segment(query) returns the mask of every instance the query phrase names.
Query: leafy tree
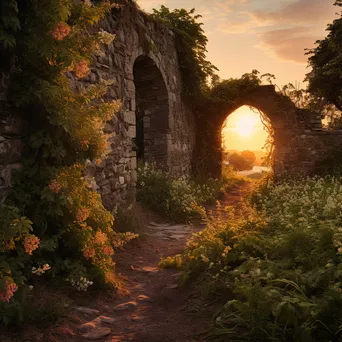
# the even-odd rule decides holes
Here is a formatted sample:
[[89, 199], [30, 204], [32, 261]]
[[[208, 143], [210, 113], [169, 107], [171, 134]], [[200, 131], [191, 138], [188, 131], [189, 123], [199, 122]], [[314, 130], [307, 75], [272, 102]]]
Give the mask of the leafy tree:
[[253, 166], [256, 161], [256, 156], [254, 152], [248, 150], [244, 150], [246, 151], [241, 152], [241, 156], [245, 158], [249, 164]]
[[228, 158], [230, 165], [232, 165], [234, 169], [234, 170], [239, 171], [250, 170], [253, 168], [253, 164], [250, 163], [245, 157], [240, 154], [236, 153], [234, 153]]
[[[306, 78], [309, 82], [308, 90], [320, 101], [325, 101], [336, 106], [337, 109], [342, 110], [342, 17], [334, 20], [333, 23], [329, 24], [327, 30], [329, 32], [325, 39], [316, 41], [317, 47], [308, 51], [307, 54], [312, 55], [309, 58], [309, 64], [312, 68], [312, 72], [308, 73]], [[342, 0], [337, 0], [334, 5], [340, 7], [342, 6]]]

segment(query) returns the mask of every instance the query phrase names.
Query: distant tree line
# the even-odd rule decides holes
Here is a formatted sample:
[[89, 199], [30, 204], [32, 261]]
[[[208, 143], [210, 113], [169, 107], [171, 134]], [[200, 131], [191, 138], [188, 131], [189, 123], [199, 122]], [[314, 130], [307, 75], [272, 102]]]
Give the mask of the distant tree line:
[[255, 153], [251, 151], [246, 150], [240, 153], [233, 153], [229, 155], [228, 159], [229, 165], [230, 165], [235, 169], [233, 170], [239, 171], [252, 170], [254, 165], [256, 161], [256, 157]]

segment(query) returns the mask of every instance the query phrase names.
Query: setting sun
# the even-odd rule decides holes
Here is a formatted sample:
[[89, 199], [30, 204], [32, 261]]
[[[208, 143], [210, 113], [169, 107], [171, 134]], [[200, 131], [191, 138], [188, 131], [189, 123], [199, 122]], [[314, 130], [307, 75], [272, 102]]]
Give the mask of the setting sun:
[[254, 132], [255, 121], [254, 117], [246, 116], [239, 118], [239, 121], [236, 122], [236, 126], [235, 129], [237, 133], [241, 136], [247, 136]]
[[225, 150], [254, 150], [252, 151], [262, 150], [268, 135], [260, 119], [260, 115], [253, 111], [247, 106], [243, 106], [228, 116], [222, 128], [222, 142]]

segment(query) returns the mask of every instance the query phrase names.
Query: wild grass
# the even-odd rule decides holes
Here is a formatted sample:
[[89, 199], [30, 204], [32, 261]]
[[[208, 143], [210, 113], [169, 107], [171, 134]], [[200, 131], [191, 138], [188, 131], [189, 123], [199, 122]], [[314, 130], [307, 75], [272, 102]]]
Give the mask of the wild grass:
[[284, 182], [276, 184], [269, 180], [257, 189], [251, 200], [240, 204], [239, 208], [228, 208], [230, 217], [224, 222], [210, 222], [207, 228], [192, 237], [183, 254], [177, 257], [177, 266], [183, 268], [183, 283], [195, 282], [201, 283], [206, 298], [214, 299], [222, 304], [219, 310], [214, 316], [214, 327], [208, 338], [217, 341], [294, 341], [298, 342], [319, 341], [340, 341], [342, 331], [342, 179], [338, 177], [315, 177]]
[[202, 216], [205, 212], [203, 205], [214, 198], [220, 187], [217, 183], [213, 182], [206, 184], [199, 184], [187, 178], [183, 177], [176, 179], [171, 179], [167, 173], [159, 170], [154, 164], [146, 164], [138, 166], [137, 199], [140, 203], [153, 210], [165, 217], [175, 222], [188, 222], [193, 218]]

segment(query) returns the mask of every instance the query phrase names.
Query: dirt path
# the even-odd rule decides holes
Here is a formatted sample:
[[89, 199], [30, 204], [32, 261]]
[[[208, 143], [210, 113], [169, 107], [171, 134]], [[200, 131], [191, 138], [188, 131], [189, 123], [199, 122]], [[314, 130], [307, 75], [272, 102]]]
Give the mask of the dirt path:
[[[193, 306], [198, 294], [190, 290], [186, 291], [178, 287], [180, 274], [178, 270], [159, 270], [157, 265], [161, 258], [181, 253], [187, 241], [193, 233], [203, 229], [197, 225], [171, 225], [153, 216], [146, 216], [146, 212], [138, 216], [144, 218], [140, 225], [141, 238], [134, 243], [128, 246], [124, 252], [120, 252], [118, 256], [117, 273], [125, 279], [124, 283], [127, 290], [127, 296], [120, 298], [109, 304], [113, 309], [106, 313], [116, 321], [110, 326], [112, 333], [102, 341], [121, 342], [125, 341], [144, 342], [188, 342], [203, 341], [206, 325], [210, 323], [208, 318], [202, 319], [190, 313], [197, 310]], [[209, 208], [210, 216], [224, 218], [225, 214], [224, 207], [230, 205], [238, 205], [251, 188], [247, 183], [234, 189], [222, 199], [219, 207], [213, 206]], [[118, 307], [123, 311], [116, 311]]]
[[[161, 258], [181, 253], [187, 241], [194, 232], [198, 232], [201, 228], [188, 225], [170, 225], [152, 214], [146, 216], [146, 211], [138, 217], [145, 216], [140, 224], [139, 232], [141, 237], [127, 246], [124, 251], [120, 251], [117, 256], [117, 274], [122, 278], [125, 291], [122, 295], [115, 299], [107, 299], [101, 298], [86, 305], [86, 302], [82, 303], [86, 308], [96, 310], [88, 313], [75, 312], [80, 321], [71, 328], [77, 335], [69, 337], [68, 341], [87, 341], [94, 332], [97, 337], [107, 333], [103, 338], [97, 338], [96, 341], [117, 342], [131, 341], [138, 342], [192, 342], [203, 341], [203, 332], [208, 320], [198, 318], [190, 311], [197, 311], [191, 306], [198, 295], [192, 290], [179, 289], [179, 283], [180, 271], [172, 269], [163, 270], [158, 269], [157, 265]], [[106, 316], [107, 321], [99, 322], [98, 316]]]
[[[196, 307], [194, 303], [198, 303], [198, 291], [179, 289], [179, 282], [180, 273], [176, 270], [160, 270], [157, 266], [161, 258], [181, 253], [187, 241], [193, 233], [204, 228], [199, 225], [170, 225], [152, 213], [138, 208], [139, 228], [140, 238], [130, 244], [117, 254], [117, 273], [122, 279], [124, 291], [118, 296], [96, 295], [92, 299], [87, 296], [75, 299], [79, 307], [70, 308], [71, 315], [67, 324], [57, 331], [53, 331], [48, 339], [46, 334], [37, 339], [24, 341], [60, 341], [77, 342], [93, 340], [107, 342], [195, 342], [204, 341], [204, 332], [210, 322], [209, 317], [201, 318], [195, 313], [204, 309]], [[212, 205], [210, 216], [224, 218], [225, 214], [223, 208], [228, 205], [237, 205], [250, 189], [245, 185], [235, 189], [222, 200], [219, 209]]]
[[228, 219], [229, 215], [225, 207], [231, 207], [229, 206], [237, 207], [250, 192], [252, 187], [253, 187], [253, 183], [246, 183], [248, 182], [238, 185], [230, 190], [229, 189], [229, 194], [225, 194], [223, 198], [215, 204], [211, 205], [207, 208], [208, 215], [211, 219], [220, 220], [224, 220]]

